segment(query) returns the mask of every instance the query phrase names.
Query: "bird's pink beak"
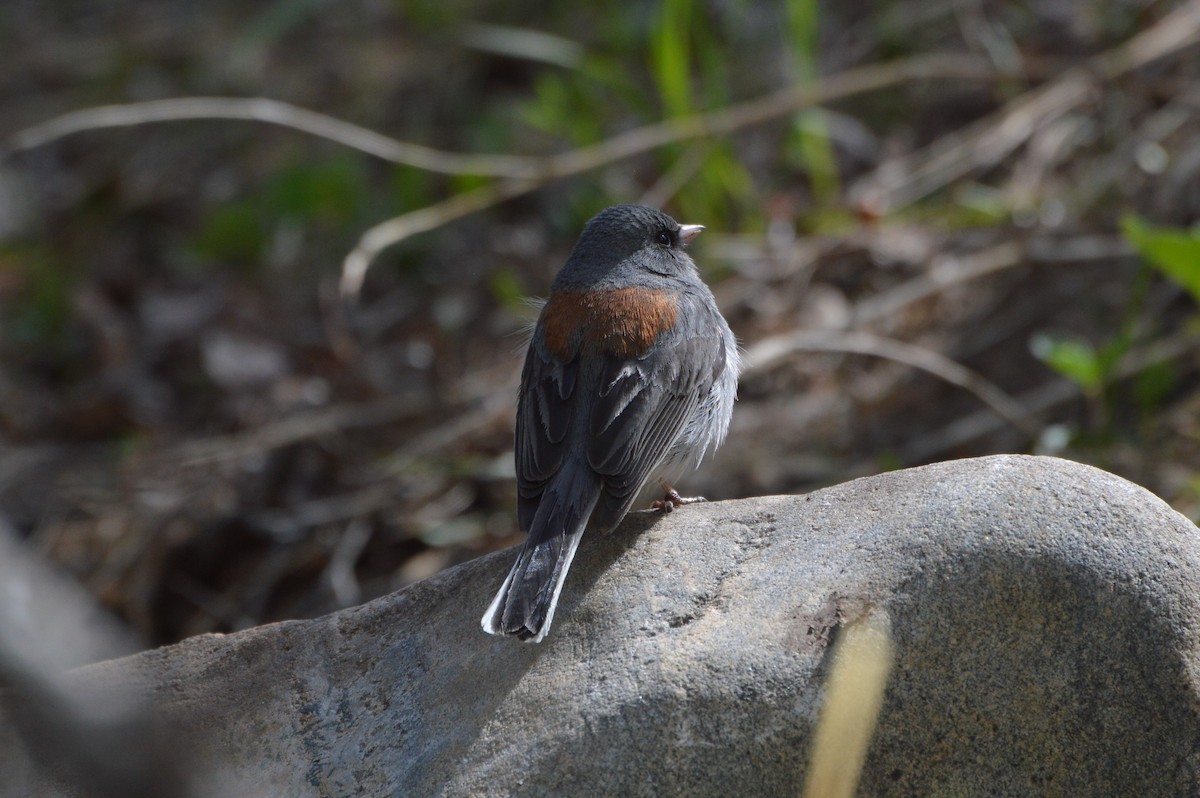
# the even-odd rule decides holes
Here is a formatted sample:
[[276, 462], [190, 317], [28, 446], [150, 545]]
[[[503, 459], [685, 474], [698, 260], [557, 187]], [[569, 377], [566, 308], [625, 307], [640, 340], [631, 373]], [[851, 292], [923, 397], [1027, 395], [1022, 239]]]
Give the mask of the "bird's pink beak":
[[679, 233], [680, 239], [683, 245], [686, 246], [704, 229], [704, 225], [681, 225]]

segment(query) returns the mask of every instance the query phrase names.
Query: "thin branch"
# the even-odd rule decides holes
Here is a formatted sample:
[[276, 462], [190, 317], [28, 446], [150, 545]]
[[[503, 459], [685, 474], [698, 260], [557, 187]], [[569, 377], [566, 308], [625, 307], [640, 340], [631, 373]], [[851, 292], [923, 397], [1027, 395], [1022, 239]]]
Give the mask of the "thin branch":
[[[998, 431], [1003, 422], [987, 411], [976, 411], [956, 420], [937, 431], [924, 433], [900, 451], [901, 462], [921, 462], [939, 458], [947, 452]], [[1127, 379], [1154, 364], [1170, 362], [1195, 351], [1200, 344], [1192, 331], [1186, 330], [1130, 351], [1115, 368], [1112, 376], [1114, 380]], [[1081, 387], [1075, 382], [1062, 378], [1056, 378], [1021, 395], [1016, 401], [1031, 414], [1045, 413], [1066, 402], [1077, 399], [1082, 393]], [[855, 473], [873, 473], [878, 470], [876, 461], [866, 459], [851, 470]]]
[[683, 154], [638, 200], [639, 204], [655, 207], [662, 207], [702, 168], [706, 160], [713, 150], [713, 143], [709, 141], [695, 144], [689, 147]]
[[371, 525], [361, 515], [350, 520], [339, 537], [331, 555], [326, 571], [330, 587], [339, 606], [348, 607], [360, 603], [362, 599], [362, 590], [356, 576], [355, 566], [370, 540], [373, 531]]
[[291, 416], [269, 425], [246, 432], [217, 436], [189, 442], [173, 449], [169, 454], [171, 460], [186, 467], [209, 465], [259, 454], [307, 440], [353, 428], [365, 428], [390, 424], [425, 410], [429, 402], [421, 394], [406, 394], [397, 396], [388, 396], [371, 401], [336, 405]]
[[368, 229], [344, 260], [340, 284], [343, 297], [357, 296], [370, 265], [382, 250], [420, 233], [432, 230], [467, 215], [529, 192], [541, 185], [542, 181], [526, 179], [498, 181], [454, 196], [424, 208], [386, 220]]
[[665, 144], [706, 135], [718, 135], [770, 119], [790, 110], [908, 81], [926, 79], [993, 80], [1000, 76], [979, 58], [937, 55], [850, 70], [813, 86], [794, 87], [714, 112], [638, 128], [596, 145], [553, 156], [518, 156], [451, 152], [402, 141], [328, 115], [269, 98], [205, 97], [176, 98], [96, 107], [69, 112], [14, 133], [1, 156], [45, 146], [66, 137], [94, 130], [178, 121], [217, 120], [252, 121], [278, 125], [338, 143], [387, 161], [443, 174], [517, 178], [554, 178], [589, 170]]
[[1200, 37], [1200, 0], [1192, 0], [1133, 38], [1094, 57], [1081, 66], [1069, 70], [1056, 79], [1016, 98], [997, 112], [961, 130], [947, 135], [922, 150], [887, 161], [853, 187], [851, 193], [860, 204], [879, 214], [894, 211], [926, 197], [955, 180], [998, 163], [1033, 135], [1093, 96], [1097, 80], [1112, 80], [1196, 42]]
[[396, 507], [400, 489], [393, 480], [373, 481], [365, 487], [348, 493], [321, 497], [298, 503], [281, 510], [267, 510], [247, 515], [248, 520], [256, 526], [267, 530], [280, 541], [294, 541], [306, 530], [323, 525], [349, 522], [369, 515], [375, 512]]
[[859, 327], [893, 315], [901, 309], [923, 299], [941, 292], [950, 286], [978, 278], [1019, 265], [1025, 260], [1025, 248], [1017, 242], [1004, 242], [987, 249], [961, 257], [947, 255], [936, 259], [927, 273], [907, 281], [892, 290], [868, 298], [858, 303], [853, 312], [853, 327]]
[[767, 338], [751, 346], [745, 353], [745, 373], [767, 368], [798, 351], [812, 351], [859, 354], [884, 358], [923, 370], [974, 395], [1007, 422], [1031, 437], [1037, 437], [1039, 426], [1030, 420], [1028, 412], [1021, 404], [981, 375], [934, 351], [895, 340], [860, 332], [810, 331], [797, 331]]
[[852, 69], [817, 81], [789, 87], [762, 97], [707, 113], [673, 119], [628, 131], [599, 143], [557, 155], [538, 157], [455, 153], [404, 142], [329, 116], [267, 98], [180, 98], [92, 108], [71, 112], [15, 133], [1, 156], [42, 146], [88, 130], [184, 120], [217, 119], [253, 121], [275, 124], [334, 141], [390, 162], [444, 174], [488, 176], [503, 180], [377, 224], [365, 232], [343, 263], [341, 286], [344, 295], [356, 295], [371, 263], [383, 249], [477, 211], [530, 192], [550, 182], [610, 164], [662, 146], [708, 136], [723, 136], [805, 108], [917, 80], [995, 80], [1002, 77], [981, 58], [953, 55], [932, 55]]
[[552, 157], [547, 177], [556, 178], [591, 170], [662, 146], [702, 137], [726, 135], [798, 111], [865, 93], [921, 80], [974, 80], [991, 81], [1014, 76], [1000, 74], [984, 60], [973, 56], [935, 54], [855, 68], [803, 84], [788, 87], [759, 98], [695, 116], [675, 118], [629, 131], [594, 145]]
[[[1200, 108], [1200, 87], [1189, 86], [1178, 93], [1166, 104], [1140, 122], [1134, 133], [1116, 145], [1109, 154], [1098, 160], [1086, 171], [1074, 193], [1074, 205], [1085, 211], [1095, 206], [1122, 177], [1135, 161], [1140, 148], [1165, 141], [1186, 125], [1193, 123]], [[1178, 158], [1174, 158], [1166, 183], [1183, 175], [1186, 180], [1186, 173], [1180, 169]], [[1173, 196], [1174, 192], [1161, 185], [1158, 190], [1161, 196]]]
[[532, 157], [452, 153], [398, 140], [340, 119], [273, 99], [224, 97], [191, 97], [103, 106], [72, 111], [17, 132], [10, 138], [9, 151], [13, 153], [41, 147], [72, 135], [93, 130], [177, 121], [216, 120], [251, 121], [278, 125], [332, 141], [393, 163], [450, 175], [511, 176], [536, 171], [543, 159]]
[[386, 221], [368, 230], [344, 262], [341, 282], [344, 295], [355, 296], [373, 259], [384, 249], [469, 214], [533, 191], [555, 180], [590, 171], [663, 146], [708, 136], [726, 135], [801, 110], [861, 94], [919, 80], [996, 80], [1003, 77], [979, 58], [950, 55], [933, 55], [857, 68], [802, 85], [792, 86], [763, 97], [696, 116], [677, 118], [631, 130], [599, 143], [543, 159], [540, 167], [514, 174], [512, 180], [492, 184]]
[[500, 423], [507, 425], [515, 409], [515, 390], [495, 391], [445, 422], [411, 438], [402, 446], [393, 452], [386, 465], [386, 472], [393, 475], [401, 474], [410, 469], [422, 458], [434, 452], [445, 452], [491, 424]]

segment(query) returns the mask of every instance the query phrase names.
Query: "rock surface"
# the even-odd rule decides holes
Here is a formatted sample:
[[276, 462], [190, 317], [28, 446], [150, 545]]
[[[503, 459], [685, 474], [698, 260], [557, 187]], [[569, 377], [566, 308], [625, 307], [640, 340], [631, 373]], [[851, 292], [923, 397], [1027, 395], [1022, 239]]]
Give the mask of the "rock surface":
[[[952, 462], [862, 479], [804, 496], [769, 497], [685, 507], [669, 515], [636, 513], [611, 535], [585, 539], [565, 588], [554, 628], [542, 645], [485, 637], [478, 620], [510, 563], [510, 551], [482, 558], [393, 595], [324, 618], [271, 625], [228, 636], [208, 636], [75, 672], [77, 686], [109, 690], [116, 686], [147, 691], [216, 794], [268, 796], [587, 795], [798, 795], [803, 781], [836, 626], [873, 608], [889, 615], [897, 655], [860, 786], [860, 795], [1186, 795], [1200, 792], [1200, 538], [1196, 527], [1140, 487], [1090, 467], [1051, 458], [1001, 456]], [[45, 794], [12, 740], [0, 731], [0, 795]]]

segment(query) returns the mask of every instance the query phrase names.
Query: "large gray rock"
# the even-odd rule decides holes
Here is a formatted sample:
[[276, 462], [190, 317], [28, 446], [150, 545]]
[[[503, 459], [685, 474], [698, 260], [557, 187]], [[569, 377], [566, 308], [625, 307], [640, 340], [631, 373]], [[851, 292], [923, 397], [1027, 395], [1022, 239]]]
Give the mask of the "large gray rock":
[[[220, 794], [266, 796], [585, 795], [798, 795], [830, 662], [830, 630], [874, 607], [890, 617], [897, 656], [859, 789], [863, 795], [1193, 795], [1200, 791], [1200, 536], [1195, 526], [1143, 489], [1100, 470], [1056, 459], [998, 455], [865, 478], [806, 496], [771, 497], [684, 507], [670, 515], [636, 513], [611, 535], [585, 539], [565, 588], [554, 630], [541, 646], [487, 637], [478, 620], [510, 563], [511, 552], [488, 556], [366, 605], [310, 621], [277, 624], [227, 636], [209, 636], [77, 672], [77, 684], [104, 689], [120, 684], [147, 691]], [[10, 741], [0, 752], [9, 791], [37, 786]]]

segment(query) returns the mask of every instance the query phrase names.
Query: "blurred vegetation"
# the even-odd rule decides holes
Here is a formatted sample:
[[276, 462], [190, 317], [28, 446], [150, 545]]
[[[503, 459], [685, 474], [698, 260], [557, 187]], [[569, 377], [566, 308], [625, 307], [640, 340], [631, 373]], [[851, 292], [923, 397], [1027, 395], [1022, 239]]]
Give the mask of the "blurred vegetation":
[[[1147, 486], [1193, 519], [1200, 518], [1200, 338], [1200, 124], [1196, 41], [1113, 72], [1102, 55], [1163, 23], [1182, 4], [1141, 0], [1044, 4], [740, 2], [552, 4], [389, 2], [355, 5], [289, 0], [258, 4], [118, 1], [90, 6], [17, 0], [0, 11], [0, 514], [154, 642], [326, 611], [378, 595], [520, 538], [513, 514], [511, 428], [522, 331], [586, 219], [612, 202], [648, 202], [707, 228], [694, 253], [740, 339], [755, 358], [797, 330], [824, 335], [824, 347], [751, 362], [726, 448], [682, 487], [715, 498], [804, 491], [882, 469], [995, 452], [1045, 452], [1092, 462]], [[995, 73], [981, 80], [947, 72], [783, 114], [724, 136], [695, 136], [559, 181], [408, 239], [379, 256], [356, 302], [339, 299], [341, 261], [370, 226], [495, 181], [480, 174], [442, 175], [394, 164], [281, 126], [209, 119], [91, 130], [17, 148], [20, 133], [59, 114], [95, 106], [190, 96], [269, 97], [349, 121], [387, 136], [447, 151], [542, 156], [588, 146], [649, 125], [715, 111], [789, 87], [816, 86], [857, 67], [934, 54], [970, 57]], [[906, 342], [956, 361], [1020, 407], [1020, 423], [1001, 418], [974, 393], [902, 363], [838, 349], [847, 331]], [[1043, 88], [1067, 86], [1080, 65], [1088, 90], [1025, 107]]]

